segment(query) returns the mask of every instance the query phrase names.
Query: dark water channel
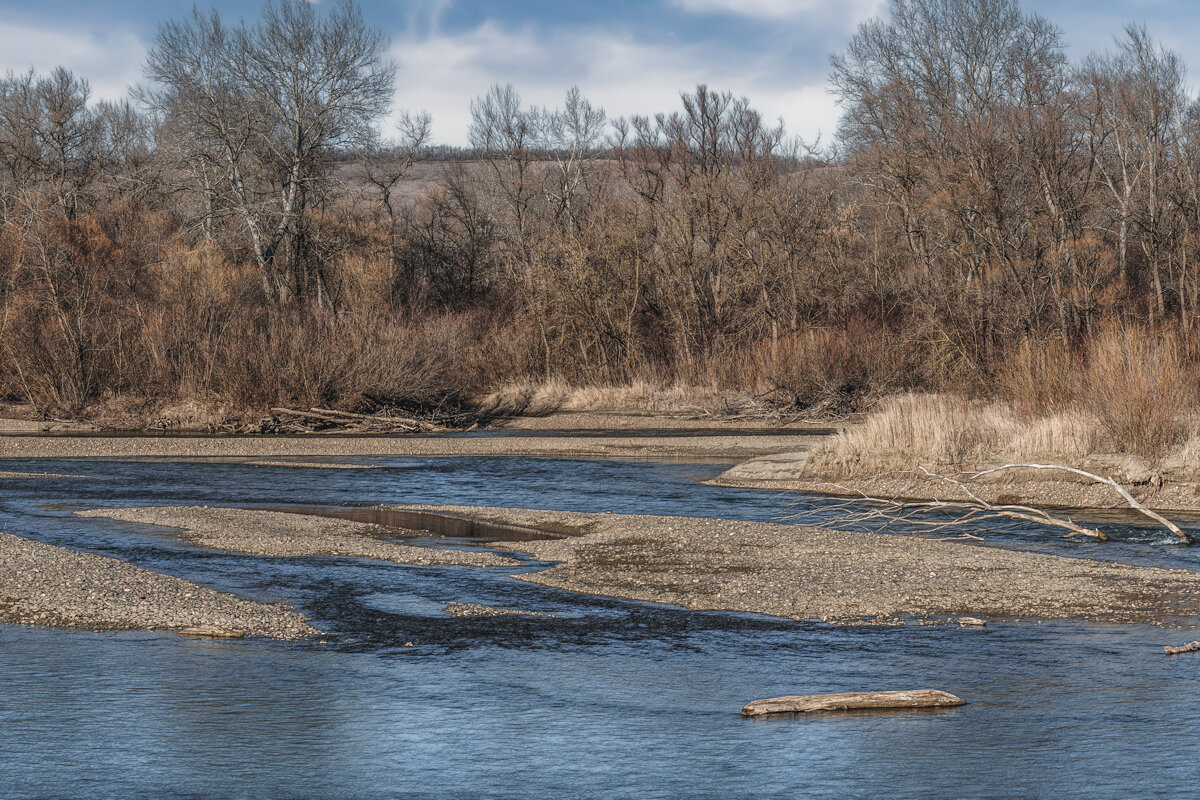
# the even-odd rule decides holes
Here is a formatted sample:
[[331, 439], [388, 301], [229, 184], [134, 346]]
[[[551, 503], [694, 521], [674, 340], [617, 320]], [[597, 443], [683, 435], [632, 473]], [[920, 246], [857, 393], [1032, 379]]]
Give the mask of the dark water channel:
[[[1163, 658], [1160, 646], [1200, 638], [1199, 630], [1068, 622], [994, 622], [985, 629], [928, 626], [839, 628], [730, 613], [695, 613], [645, 604], [572, 595], [507, 579], [513, 569], [422, 568], [347, 559], [275, 559], [229, 554], [182, 545], [163, 528], [72, 516], [81, 507], [172, 503], [339, 507], [352, 515], [375, 503], [449, 503], [765, 519], [828, 520], [828, 500], [703, 486], [721, 465], [511, 458], [371, 459], [380, 469], [356, 471], [264, 467], [220, 462], [0, 460], [0, 469], [87, 476], [0, 482], [0, 529], [109, 555], [250, 597], [293, 602], [329, 633], [321, 642], [201, 641], [154, 633], [102, 634], [0, 625], [0, 798], [130, 798], [1173, 798], [1194, 796], [1200, 747], [1191, 725], [1200, 702], [1200, 657]], [[944, 712], [746, 721], [737, 712], [750, 699], [788, 693], [924, 687], [955, 691], [971, 704]], [[1169, 537], [1112, 516], [1102, 522], [1114, 542], [1069, 542], [1029, 525], [994, 526], [987, 533], [990, 544], [1156, 565], [1200, 568], [1200, 548], [1173, 546]], [[450, 600], [552, 612], [552, 617], [455, 618], [442, 612]], [[447, 529], [428, 546], [474, 546], [468, 534]]]

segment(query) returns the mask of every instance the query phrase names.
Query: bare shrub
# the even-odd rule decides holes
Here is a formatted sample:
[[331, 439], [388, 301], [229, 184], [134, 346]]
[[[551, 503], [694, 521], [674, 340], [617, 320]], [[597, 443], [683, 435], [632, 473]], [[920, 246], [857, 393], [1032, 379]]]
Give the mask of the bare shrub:
[[1162, 459], [1174, 448], [1182, 443], [1187, 433], [1186, 415], [1195, 410], [1198, 400], [1196, 366], [1185, 362], [1178, 336], [1171, 331], [1157, 331], [1141, 326], [1122, 325], [1106, 327], [1091, 344], [1085, 376], [1086, 383], [1076, 389], [1079, 405], [1095, 415], [1116, 452], [1135, 454], [1154, 462]]
[[1063, 412], [1075, 407], [1083, 357], [1059, 337], [1045, 339], [1025, 338], [1008, 356], [998, 370], [996, 388], [1000, 395], [1010, 400], [1023, 411], [1031, 415]]
[[835, 414], [861, 410], [875, 397], [911, 385], [912, 373], [905, 370], [906, 352], [903, 344], [888, 337], [885, 332], [858, 322], [840, 329], [816, 328], [794, 333], [780, 340], [759, 342], [754, 351], [755, 369], [782, 404], [799, 408]]

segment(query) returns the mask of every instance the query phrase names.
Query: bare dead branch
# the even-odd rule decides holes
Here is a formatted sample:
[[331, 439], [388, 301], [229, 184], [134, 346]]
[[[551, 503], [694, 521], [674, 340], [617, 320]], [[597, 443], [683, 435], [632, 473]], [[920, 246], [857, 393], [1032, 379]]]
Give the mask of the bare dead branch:
[[[882, 508], [877, 511], [857, 515], [852, 521], [859, 522], [881, 519], [891, 522], [900, 521], [932, 529], [946, 528], [1001, 518], [1014, 518], [1065, 529], [1070, 532], [1066, 536], [1083, 536], [1107, 542], [1108, 536], [1098, 529], [1084, 527], [1067, 518], [1054, 517], [1043, 510], [1028, 506], [1008, 504], [994, 504], [984, 501], [956, 480], [923, 470], [926, 477], [937, 480], [942, 480], [959, 487], [971, 497], [971, 501], [906, 501], [872, 496], [860, 490], [836, 484], [818, 484], [856, 495], [868, 502], [880, 504]], [[965, 515], [952, 520], [938, 521], [927, 521], [913, 518], [913, 512], [938, 511], [967, 511]]]
[[1103, 477], [1077, 468], [1055, 465], [1022, 463], [1020, 464], [1009, 464], [980, 471], [962, 473], [974, 478], [1009, 470], [1018, 469], [1054, 470], [1068, 472], [1112, 488], [1135, 510], [1162, 525], [1188, 544], [1194, 543], [1194, 539], [1176, 525], [1161, 515], [1151, 510], [1135, 499], [1130, 492], [1119, 484], [1111, 477]]

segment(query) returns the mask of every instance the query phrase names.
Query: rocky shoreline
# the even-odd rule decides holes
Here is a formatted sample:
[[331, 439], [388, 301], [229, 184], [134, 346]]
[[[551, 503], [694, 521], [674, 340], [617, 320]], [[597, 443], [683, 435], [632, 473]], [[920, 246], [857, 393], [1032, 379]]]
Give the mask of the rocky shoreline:
[[214, 590], [177, 577], [160, 574], [113, 558], [55, 546], [5, 533], [0, 535], [0, 622], [25, 625], [41, 625], [92, 630], [157, 630], [212, 629], [286, 640], [300, 639], [319, 633], [303, 615], [284, 605], [261, 603]]

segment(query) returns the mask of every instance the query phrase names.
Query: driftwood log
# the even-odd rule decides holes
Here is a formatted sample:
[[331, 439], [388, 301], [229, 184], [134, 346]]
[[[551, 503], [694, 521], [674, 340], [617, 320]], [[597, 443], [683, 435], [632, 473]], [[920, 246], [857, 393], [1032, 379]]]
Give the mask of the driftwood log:
[[409, 432], [442, 433], [451, 430], [442, 426], [413, 418], [390, 415], [369, 415], [314, 407], [306, 410], [275, 407], [270, 409], [275, 415], [342, 426], [370, 426]]
[[238, 629], [231, 629], [216, 625], [206, 624], [196, 626], [186, 627], [179, 630], [179, 634], [186, 637], [224, 639], [241, 638], [245, 637], [245, 631]]
[[1168, 656], [1181, 654], [1189, 652], [1200, 651], [1200, 641], [1194, 641], [1178, 647], [1168, 646], [1164, 646], [1164, 651]]
[[753, 701], [742, 708], [742, 715], [747, 717], [789, 713], [833, 712], [855, 710], [885, 710], [952, 707], [964, 705], [966, 701], [952, 694], [935, 690], [855, 692], [799, 696], [786, 696]]

